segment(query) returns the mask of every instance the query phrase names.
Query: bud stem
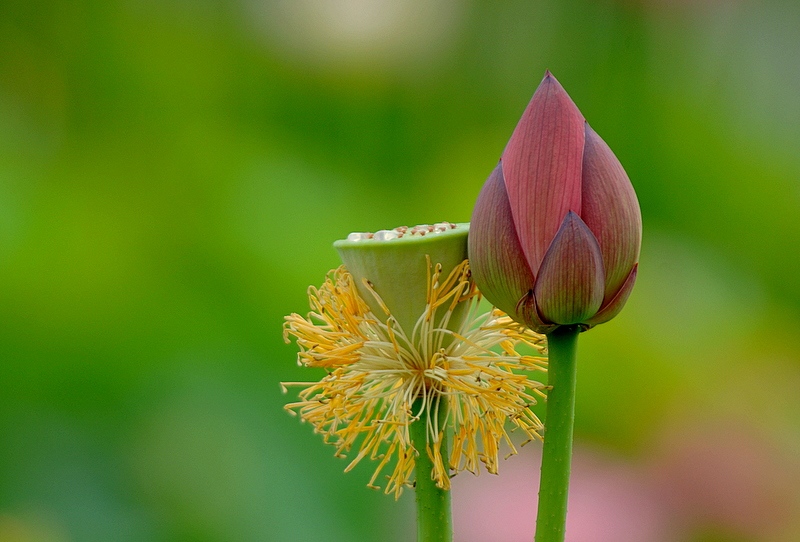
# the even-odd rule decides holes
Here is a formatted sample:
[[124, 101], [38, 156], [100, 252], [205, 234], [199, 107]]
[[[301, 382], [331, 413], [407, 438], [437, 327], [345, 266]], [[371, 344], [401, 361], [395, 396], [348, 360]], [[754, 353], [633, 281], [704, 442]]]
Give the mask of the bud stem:
[[579, 326], [560, 326], [547, 335], [548, 343], [548, 385], [553, 388], [548, 392], [546, 413], [535, 542], [564, 542], [571, 463], [575, 404], [576, 374], [576, 351]]
[[[418, 533], [417, 542], [452, 542], [451, 498], [450, 491], [439, 488], [433, 479], [432, 474], [434, 466], [426, 448], [433, 447], [433, 443], [428, 443], [427, 414], [424, 410], [420, 415], [420, 419], [410, 424], [409, 429], [412, 442], [418, 453], [415, 468], [415, 485], [417, 512]], [[438, 420], [432, 420], [438, 424], [442, 435], [441, 454], [445, 464], [448, 460], [448, 445], [447, 438], [444, 428], [444, 422], [446, 418], [446, 401], [440, 401], [438, 410]], [[418, 398], [413, 407], [413, 412], [419, 412], [423, 401]], [[436, 410], [436, 401], [432, 406]]]

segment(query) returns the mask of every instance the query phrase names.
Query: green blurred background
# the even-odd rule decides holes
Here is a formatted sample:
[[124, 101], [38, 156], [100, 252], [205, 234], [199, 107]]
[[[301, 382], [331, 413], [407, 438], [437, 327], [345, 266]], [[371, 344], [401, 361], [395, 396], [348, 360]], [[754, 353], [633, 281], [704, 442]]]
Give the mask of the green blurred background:
[[[278, 382], [320, 377], [295, 365], [295, 347], [281, 341], [282, 315], [307, 311], [306, 289], [339, 263], [330, 243], [349, 232], [440, 221], [464, 221], [545, 69], [550, 68], [625, 166], [641, 200], [645, 231], [639, 282], [623, 314], [581, 338], [576, 461], [605, 476], [598, 498], [572, 510], [573, 541], [800, 541], [800, 89], [800, 3], [745, 0], [557, 0], [499, 2], [404, 0], [105, 0], [93, 2], [2, 0], [0, 4], [0, 542], [414, 540], [413, 495], [408, 491], [399, 502], [366, 488], [371, 464], [344, 475], [344, 465], [310, 428], [285, 414]], [[633, 501], [651, 503], [651, 535], [631, 534], [624, 504], [590, 515], [620, 480], [635, 480], [626, 491]], [[476, 498], [515, 501], [488, 476], [463, 475]], [[456, 540], [493, 541], [458, 522], [479, 504], [456, 494]], [[520, 462], [535, 465], [536, 443], [500, 467]], [[519, 528], [516, 540], [531, 540], [532, 518]], [[594, 528], [577, 540], [581, 522]]]

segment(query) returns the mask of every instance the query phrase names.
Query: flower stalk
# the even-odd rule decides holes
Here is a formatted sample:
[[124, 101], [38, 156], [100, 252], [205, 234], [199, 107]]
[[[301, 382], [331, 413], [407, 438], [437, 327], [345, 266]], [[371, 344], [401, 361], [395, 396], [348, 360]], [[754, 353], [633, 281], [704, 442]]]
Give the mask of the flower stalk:
[[565, 534], [569, 483], [571, 466], [575, 406], [577, 338], [580, 330], [579, 326], [562, 326], [547, 335], [549, 363], [548, 372], [548, 389], [544, 439], [541, 470], [535, 542], [563, 542]]
[[[441, 436], [439, 455], [431, 454], [427, 440], [427, 416], [420, 414], [420, 418], [410, 424], [409, 428], [411, 441], [416, 452], [415, 487], [418, 533], [417, 542], [452, 542], [451, 498], [449, 490], [440, 488], [431, 474], [436, 471], [432, 457], [448, 457], [448, 441], [445, 429], [445, 422], [447, 418], [447, 402], [437, 399], [432, 405], [433, 409], [439, 413], [430, 419], [437, 423]], [[424, 409], [424, 401], [418, 399], [413, 406], [414, 412]]]

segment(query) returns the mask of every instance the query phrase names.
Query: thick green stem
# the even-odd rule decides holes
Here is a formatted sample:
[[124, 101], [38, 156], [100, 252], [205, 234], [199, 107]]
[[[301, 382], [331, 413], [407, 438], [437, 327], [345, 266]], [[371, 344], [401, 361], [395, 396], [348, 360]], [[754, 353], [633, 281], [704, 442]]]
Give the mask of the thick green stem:
[[[417, 510], [418, 532], [418, 542], [452, 542], [451, 500], [450, 491], [438, 488], [432, 476], [433, 462], [426, 451], [427, 435], [427, 413], [423, 411], [419, 419], [410, 425], [410, 434], [413, 445], [418, 452], [415, 469], [416, 475], [415, 486]], [[443, 438], [441, 453], [446, 466], [448, 459], [448, 446], [447, 437], [443, 427], [446, 416], [446, 400], [439, 403], [438, 417], [434, 415], [432, 421], [438, 424]], [[414, 413], [419, 412], [422, 403], [419, 399], [413, 406]], [[433, 402], [433, 408], [435, 412], [437, 402]]]
[[548, 391], [545, 425], [535, 542], [564, 542], [572, 451], [575, 402], [576, 376], [576, 354], [577, 338], [580, 330], [578, 326], [561, 326], [547, 336], [548, 342], [548, 385], [552, 388]]

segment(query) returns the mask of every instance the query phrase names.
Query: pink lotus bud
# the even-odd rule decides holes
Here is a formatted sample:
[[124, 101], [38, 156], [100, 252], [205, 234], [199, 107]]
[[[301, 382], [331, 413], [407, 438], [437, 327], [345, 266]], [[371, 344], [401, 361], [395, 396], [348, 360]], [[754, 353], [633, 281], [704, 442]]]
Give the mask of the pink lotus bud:
[[641, 240], [641, 213], [634, 190], [623, 168], [608, 146], [589, 126], [576, 106], [556, 79], [548, 71], [512, 134], [497, 166], [484, 185], [473, 212], [469, 237], [469, 258], [475, 281], [489, 301], [521, 323], [536, 331], [546, 333], [558, 326], [579, 324], [587, 328], [609, 320], [618, 314], [630, 294], [636, 277]]

